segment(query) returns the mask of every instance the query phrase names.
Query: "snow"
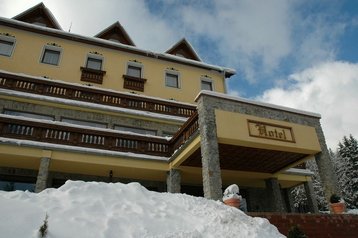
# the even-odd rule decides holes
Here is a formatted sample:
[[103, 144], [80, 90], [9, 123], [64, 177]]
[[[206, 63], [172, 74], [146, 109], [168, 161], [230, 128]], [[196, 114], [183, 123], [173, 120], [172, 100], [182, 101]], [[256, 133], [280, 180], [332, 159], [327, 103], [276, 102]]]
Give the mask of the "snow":
[[104, 105], [99, 104], [80, 101], [60, 98], [41, 95], [22, 92], [4, 89], [0, 89], [0, 94], [10, 96], [14, 96], [43, 101], [58, 103], [75, 106], [83, 108], [89, 108], [93, 109], [104, 110], [112, 112], [123, 113], [134, 115], [143, 116], [160, 119], [168, 120], [178, 122], [184, 122], [188, 119], [186, 118], [156, 113], [138, 110], [124, 108]]
[[235, 96], [232, 96], [225, 94], [212, 91], [203, 90], [199, 92], [194, 101], [197, 102], [200, 96], [203, 95], [207, 95], [215, 97], [220, 98], [226, 99], [239, 102], [250, 104], [259, 106], [269, 108], [280, 110], [294, 113], [308, 116], [317, 118], [321, 118], [321, 115], [317, 113], [309, 112], [305, 111], [277, 105], [257, 101], [243, 98]]
[[262, 238], [283, 237], [273, 225], [263, 218], [252, 218], [235, 208], [227, 206], [218, 201], [214, 201], [182, 194], [159, 193], [149, 191], [137, 183], [124, 184], [120, 183], [107, 183], [72, 181], [68, 181], [58, 189], [47, 189], [38, 194], [20, 191], [8, 192], [0, 191], [0, 224], [1, 236], [8, 238], [28, 237], [37, 238], [39, 229], [44, 223], [44, 219], [48, 214], [48, 238], [63, 237], [91, 238], [132, 237], [154, 237], [158, 238], [171, 237], [183, 237], [187, 238], [202, 237], [258, 237]]

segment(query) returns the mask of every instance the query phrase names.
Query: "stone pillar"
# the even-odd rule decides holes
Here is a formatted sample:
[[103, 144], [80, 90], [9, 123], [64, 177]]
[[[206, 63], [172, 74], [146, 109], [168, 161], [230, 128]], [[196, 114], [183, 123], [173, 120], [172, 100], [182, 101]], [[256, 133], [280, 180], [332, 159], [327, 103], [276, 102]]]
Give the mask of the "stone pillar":
[[319, 174], [320, 176], [323, 189], [325, 196], [327, 202], [329, 202], [330, 196], [335, 193], [336, 194], [341, 194], [340, 190], [338, 188], [337, 178], [334, 169], [325, 140], [324, 134], [320, 124], [318, 122], [318, 125], [316, 125], [316, 130], [319, 141], [321, 148], [321, 152], [315, 155], [315, 159], [318, 169]]
[[287, 211], [293, 213], [295, 212], [294, 201], [293, 197], [291, 191], [292, 193], [293, 188], [287, 188], [282, 190], [284, 191], [284, 192], [287, 198], [287, 202], [289, 211]]
[[218, 200], [222, 200], [222, 183], [220, 165], [219, 152], [219, 148], [217, 138], [215, 112], [209, 100], [205, 96], [201, 96], [198, 102], [199, 127], [201, 142], [202, 169], [203, 183], [204, 197], [209, 199]]
[[278, 182], [277, 178], [272, 178], [265, 180], [266, 184], [266, 189], [268, 190], [269, 198], [271, 202], [271, 206], [272, 212], [286, 212], [284, 200], [283, 200], [281, 191], [280, 186]]
[[318, 208], [317, 201], [314, 193], [312, 181], [306, 181], [308, 182], [304, 182], [304, 187], [306, 195], [309, 208], [310, 212], [315, 213], [319, 213]]
[[167, 172], [167, 192], [174, 193], [180, 193], [181, 191], [181, 174], [179, 170], [175, 169], [169, 169], [171, 170]]
[[49, 169], [51, 159], [48, 157], [42, 157], [41, 160], [39, 169], [36, 183], [35, 190], [36, 193], [40, 192], [45, 189], [47, 188], [47, 184]]

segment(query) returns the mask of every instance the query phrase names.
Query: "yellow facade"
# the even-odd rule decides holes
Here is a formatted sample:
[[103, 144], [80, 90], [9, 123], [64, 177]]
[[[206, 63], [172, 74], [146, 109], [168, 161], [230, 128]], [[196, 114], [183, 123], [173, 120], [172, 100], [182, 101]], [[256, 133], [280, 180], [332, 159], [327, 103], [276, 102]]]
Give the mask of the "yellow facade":
[[[0, 33], [7, 33], [15, 37], [16, 41], [14, 51], [11, 57], [0, 56], [2, 68], [8, 71], [22, 73], [37, 76], [45, 76], [50, 78], [78, 84], [90, 84], [80, 80], [81, 72], [80, 67], [85, 67], [88, 54], [96, 52], [103, 58], [103, 65], [102, 70], [106, 72], [103, 80], [103, 84], [89, 83], [96, 87], [111, 89], [116, 91], [133, 92], [144, 95], [184, 102], [193, 103], [195, 96], [201, 91], [201, 79], [205, 78], [212, 81], [214, 90], [218, 92], [225, 92], [225, 75], [216, 71], [155, 58], [108, 48], [103, 46], [98, 46], [38, 33], [29, 32], [0, 25]], [[123, 76], [126, 72], [128, 63], [135, 61], [142, 66], [143, 78], [147, 79], [144, 88], [144, 92], [139, 92], [123, 88]], [[61, 51], [59, 66], [41, 63], [41, 59], [44, 47], [49, 44], [56, 44]], [[167, 71], [179, 74], [179, 88], [166, 87], [165, 82], [165, 74]]]

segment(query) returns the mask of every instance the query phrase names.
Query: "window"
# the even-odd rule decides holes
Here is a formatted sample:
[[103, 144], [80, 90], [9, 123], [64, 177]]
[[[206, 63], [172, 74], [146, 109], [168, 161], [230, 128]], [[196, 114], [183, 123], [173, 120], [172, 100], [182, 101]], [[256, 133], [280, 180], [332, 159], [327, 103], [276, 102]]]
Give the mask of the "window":
[[201, 90], [206, 90], [213, 91], [213, 88], [212, 81], [206, 80], [201, 80]]
[[127, 75], [132, 77], [141, 78], [141, 74], [142, 68], [139, 66], [128, 65], [127, 70]]
[[101, 70], [102, 68], [102, 59], [98, 58], [88, 57], [87, 59], [86, 68], [94, 69], [97, 70]]
[[150, 130], [146, 129], [138, 128], [123, 126], [115, 125], [114, 129], [117, 130], [122, 131], [131, 132], [139, 134], [150, 135], [155, 135], [153, 136], [157, 135], [157, 132], [154, 130]]
[[179, 82], [178, 75], [176, 74], [170, 73], [166, 73], [165, 78], [165, 85], [168, 87], [179, 88]]
[[59, 62], [61, 50], [59, 49], [51, 48], [47, 48], [47, 46], [44, 50], [43, 56], [42, 57], [41, 62], [46, 64], [57, 65], [59, 64]]
[[0, 55], [7, 56], [11, 56], [13, 51], [15, 42], [15, 38], [11, 37], [4, 36], [0, 36]]
[[67, 118], [61, 118], [61, 121], [64, 122], [72, 124], [87, 126], [94, 127], [103, 128], [107, 128], [107, 125], [104, 123], [89, 121], [80, 120]]
[[48, 120], [54, 120], [54, 118], [53, 116], [38, 114], [29, 112], [17, 111], [12, 110], [4, 109], [3, 114], [9, 115], [20, 116], [31, 118], [37, 119]]

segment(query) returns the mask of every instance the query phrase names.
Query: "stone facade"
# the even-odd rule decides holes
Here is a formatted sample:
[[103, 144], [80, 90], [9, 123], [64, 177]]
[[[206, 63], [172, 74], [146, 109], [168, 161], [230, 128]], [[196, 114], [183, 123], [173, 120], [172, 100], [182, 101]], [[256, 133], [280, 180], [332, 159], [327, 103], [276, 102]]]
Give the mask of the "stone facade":
[[171, 169], [171, 170], [167, 172], [167, 192], [174, 193], [180, 193], [181, 191], [181, 174], [179, 170], [175, 169]]
[[[283, 121], [308, 126], [314, 127], [319, 141], [322, 152], [318, 153], [315, 157], [317, 163], [325, 194], [326, 199], [329, 200], [330, 195], [338, 192], [337, 181], [329, 155], [322, 128], [320, 122], [320, 117], [316, 115], [312, 115], [291, 109], [281, 108], [271, 105], [266, 105], [247, 100], [243, 100], [219, 94], [211, 93], [202, 93], [197, 98], [199, 118], [200, 132], [202, 140], [202, 151], [204, 191], [216, 188], [215, 193], [209, 197], [216, 199], [218, 192], [218, 188], [221, 184], [219, 158], [217, 154], [217, 144], [215, 118], [215, 109], [218, 109], [231, 112], [250, 115], [270, 119]], [[211, 183], [205, 182], [206, 177], [214, 179]], [[211, 166], [214, 168], [208, 169], [205, 173], [204, 168]], [[208, 162], [209, 165], [203, 164]]]

